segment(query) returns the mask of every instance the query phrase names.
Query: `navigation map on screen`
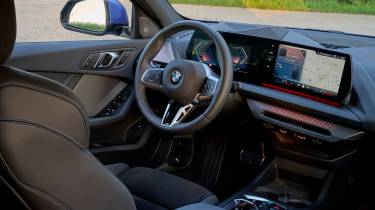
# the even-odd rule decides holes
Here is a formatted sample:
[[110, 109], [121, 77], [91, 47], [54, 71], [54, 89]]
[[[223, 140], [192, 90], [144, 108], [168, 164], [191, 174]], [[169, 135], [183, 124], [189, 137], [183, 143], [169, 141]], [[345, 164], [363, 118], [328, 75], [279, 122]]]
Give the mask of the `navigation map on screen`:
[[332, 54], [324, 53], [313, 50], [306, 49], [285, 45], [280, 45], [276, 62], [274, 73], [277, 82], [288, 84], [330, 95], [337, 95], [339, 90], [345, 64], [345, 57], [339, 56]]

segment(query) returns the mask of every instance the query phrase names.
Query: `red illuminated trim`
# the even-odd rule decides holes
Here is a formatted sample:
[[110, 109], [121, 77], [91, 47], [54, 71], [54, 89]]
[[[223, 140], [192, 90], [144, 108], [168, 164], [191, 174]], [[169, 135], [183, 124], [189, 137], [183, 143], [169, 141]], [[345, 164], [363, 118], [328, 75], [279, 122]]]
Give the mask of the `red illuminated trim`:
[[321, 98], [307, 94], [292, 90], [284, 88], [274, 85], [267, 83], [262, 83], [262, 86], [276, 90], [283, 92], [285, 92], [291, 94], [296, 95], [307, 98], [323, 103], [334, 106], [339, 107], [340, 105], [340, 103], [336, 102]]
[[262, 103], [263, 109], [267, 112], [268, 112], [282, 116], [288, 119], [289, 119], [302, 123], [311, 125], [325, 129], [334, 129], [337, 127], [336, 124], [308, 115], [303, 114], [298, 112], [275, 106], [272, 105], [259, 102], [261, 105]]

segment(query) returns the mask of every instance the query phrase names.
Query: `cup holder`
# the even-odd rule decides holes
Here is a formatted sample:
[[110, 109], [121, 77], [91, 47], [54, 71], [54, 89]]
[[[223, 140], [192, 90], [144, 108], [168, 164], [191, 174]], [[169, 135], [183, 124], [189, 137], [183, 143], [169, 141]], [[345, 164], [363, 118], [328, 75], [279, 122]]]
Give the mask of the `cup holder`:
[[322, 191], [327, 184], [328, 171], [282, 158], [277, 157], [256, 179], [252, 185], [249, 194], [253, 194], [260, 197], [280, 204], [293, 209], [312, 209], [317, 204], [314, 202], [319, 202], [319, 196], [323, 196]]

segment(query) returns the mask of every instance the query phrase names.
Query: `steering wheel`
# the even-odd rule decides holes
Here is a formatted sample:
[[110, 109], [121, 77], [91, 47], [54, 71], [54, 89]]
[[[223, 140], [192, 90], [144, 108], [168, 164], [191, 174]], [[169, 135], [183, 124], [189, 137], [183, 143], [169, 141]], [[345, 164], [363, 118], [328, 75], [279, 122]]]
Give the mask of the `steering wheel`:
[[[136, 99], [140, 109], [145, 118], [154, 126], [163, 131], [174, 133], [190, 133], [201, 129], [214, 120], [223, 108], [229, 95], [232, 84], [233, 74], [232, 57], [228, 46], [221, 34], [207, 24], [196, 21], [187, 20], [178, 22], [170, 25], [157, 33], [148, 43], [141, 55], [136, 69], [135, 78], [135, 89]], [[158, 68], [153, 66], [151, 62], [169, 37], [183, 30], [199, 30], [204, 33], [214, 41], [221, 73], [220, 76], [214, 73], [208, 65], [196, 61], [181, 59], [174, 60], [168, 64], [165, 68]], [[161, 92], [169, 98], [169, 102], [166, 107], [163, 116], [160, 117], [155, 114], [147, 101], [146, 92], [148, 88]], [[203, 113], [187, 122], [184, 121], [200, 103], [208, 103], [207, 107]]]

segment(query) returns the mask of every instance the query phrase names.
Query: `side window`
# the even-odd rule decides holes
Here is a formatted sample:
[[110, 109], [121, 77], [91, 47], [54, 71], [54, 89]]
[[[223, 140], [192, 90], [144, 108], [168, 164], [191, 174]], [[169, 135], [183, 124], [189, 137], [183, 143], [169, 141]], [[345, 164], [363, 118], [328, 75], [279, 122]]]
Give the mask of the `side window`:
[[[17, 42], [37, 42], [60, 41], [90, 40], [122, 39], [122, 37], [111, 35], [99, 36], [84, 34], [67, 30], [60, 24], [60, 12], [68, 0], [15, 0], [15, 4], [17, 13]], [[130, 17], [131, 19], [132, 5], [130, 0], [119, 0], [126, 9], [129, 19], [129, 23], [131, 23]]]

